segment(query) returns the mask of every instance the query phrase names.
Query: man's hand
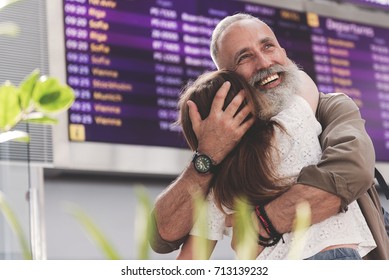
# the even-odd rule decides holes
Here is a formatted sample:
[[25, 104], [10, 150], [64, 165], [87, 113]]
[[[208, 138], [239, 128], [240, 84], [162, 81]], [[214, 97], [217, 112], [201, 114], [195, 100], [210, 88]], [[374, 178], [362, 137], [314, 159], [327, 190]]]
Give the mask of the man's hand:
[[341, 201], [340, 197], [317, 188], [301, 184], [295, 184], [288, 191], [264, 206], [268, 216], [276, 230], [281, 233], [289, 232], [292, 230], [296, 212], [296, 208], [298, 204], [305, 201], [309, 203], [311, 211], [311, 224], [316, 224], [330, 217], [339, 213], [340, 209]]
[[[312, 223], [317, 223], [339, 212], [340, 204], [340, 198], [334, 195], [313, 187], [298, 184], [293, 186], [290, 190], [265, 206], [267, 214], [276, 230], [281, 233], [290, 232], [292, 229], [296, 211], [296, 205], [302, 201], [307, 201], [310, 203], [312, 211]], [[225, 225], [228, 227], [233, 227], [231, 245], [232, 248], [237, 254], [239, 237], [237, 237], [237, 230], [235, 226], [237, 224], [235, 220], [234, 214], [226, 216]], [[255, 212], [251, 212], [251, 217], [252, 223], [256, 232], [263, 237], [269, 237], [265, 230], [259, 222]], [[258, 245], [257, 252], [258, 256], [263, 251], [264, 247]]]
[[[237, 113], [245, 97], [243, 90], [236, 95], [223, 112], [223, 106], [230, 87], [230, 83], [226, 81], [217, 92], [213, 101], [209, 115], [206, 119], [202, 120], [197, 107], [191, 100], [187, 102], [189, 109], [189, 114], [195, 134], [198, 140], [198, 150], [202, 153], [206, 154], [212, 158], [215, 163], [220, 163], [226, 156], [231, 151], [254, 122], [254, 117], [244, 121], [249, 115], [251, 111], [250, 107], [246, 105]], [[193, 225], [193, 193], [201, 192], [205, 195], [207, 191], [212, 178], [212, 174], [200, 174], [193, 169], [193, 164], [189, 164], [182, 174], [165, 189], [158, 197], [155, 204], [155, 214], [156, 226], [161, 239], [174, 242], [180, 240], [188, 234]]]
[[230, 82], [225, 82], [221, 87], [216, 94], [212, 104], [209, 116], [206, 119], [202, 120], [196, 104], [192, 101], [188, 101], [189, 113], [193, 128], [194, 131], [198, 140], [198, 150], [210, 156], [215, 163], [220, 163], [226, 156], [236, 145], [254, 122], [254, 116], [245, 122], [243, 122], [250, 113], [251, 111], [250, 107], [247, 104], [241, 111], [237, 113], [238, 108], [240, 107], [245, 97], [244, 91], [240, 91], [234, 98], [225, 110], [223, 112], [223, 106], [228, 92], [230, 88]]

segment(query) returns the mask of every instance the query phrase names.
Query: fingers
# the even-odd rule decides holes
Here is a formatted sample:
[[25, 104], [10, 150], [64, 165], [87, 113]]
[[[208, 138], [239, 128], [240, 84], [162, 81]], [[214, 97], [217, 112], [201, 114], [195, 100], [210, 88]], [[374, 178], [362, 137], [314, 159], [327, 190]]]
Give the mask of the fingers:
[[[242, 123], [251, 112], [251, 109], [249, 105], [244, 106], [242, 110], [237, 113], [237, 112], [245, 98], [245, 93], [242, 89], [233, 99], [224, 111], [224, 114], [231, 117], [238, 126]], [[226, 96], [230, 88], [231, 84], [227, 80], [221, 87], [216, 94], [211, 107], [211, 113], [216, 113], [223, 112], [223, 104], [224, 106]]]
[[252, 116], [248, 119], [247, 119], [250, 115], [252, 113], [252, 109], [249, 105], [245, 105], [237, 114], [236, 112], [241, 105], [244, 99], [244, 95], [242, 90], [233, 100], [226, 109], [225, 113], [228, 114], [236, 114], [236, 115], [232, 117], [233, 125], [235, 128], [235, 133], [241, 138], [254, 123], [255, 122], [255, 118], [256, 117]]
[[225, 101], [225, 97], [226, 97], [231, 85], [229, 81], [227, 81], [223, 83], [223, 84], [217, 92], [212, 103], [211, 110], [211, 112], [218, 112], [222, 111], [223, 106]]
[[[242, 125], [244, 120], [248, 117], [251, 112], [252, 108], [248, 105], [246, 105], [238, 112], [237, 112], [240, 107], [242, 104], [245, 98], [245, 93], [242, 89], [233, 99], [229, 105], [227, 107], [224, 112], [226, 114], [232, 117], [234, 122], [235, 122], [238, 127]], [[242, 136], [252, 124], [254, 122], [253, 118], [250, 123], [246, 124], [242, 127]]]
[[[250, 127], [254, 124], [255, 120], [255, 119], [256, 118], [252, 117], [246, 121], [239, 126], [238, 131], [241, 135], [244, 135]], [[243, 119], [240, 123], [245, 119], [244, 117]]]
[[211, 105], [211, 110], [208, 117], [202, 120], [196, 104], [192, 101], [188, 101], [187, 105], [189, 108], [189, 116], [191, 120], [193, 129], [198, 141], [198, 149], [212, 157], [214, 161], [221, 162], [225, 157], [236, 145], [254, 122], [254, 117], [248, 121], [244, 121], [251, 112], [250, 106], [244, 106], [237, 114], [237, 112], [245, 97], [244, 91], [239, 92], [233, 99], [231, 103], [227, 107], [225, 111], [223, 111], [223, 107], [226, 97], [231, 85], [229, 82], [225, 82], [218, 90]]
[[[240, 110], [240, 111], [236, 113], [235, 118], [238, 121], [236, 122], [242, 123], [245, 118], [252, 112], [252, 107], [247, 104]], [[240, 106], [241, 102], [238, 106], [235, 111], [236, 112]], [[234, 105], [231, 101], [231, 103], [230, 105]], [[226, 108], [229, 109], [231, 108]], [[229, 107], [231, 106], [227, 106]], [[235, 109], [234, 107], [233, 109]]]
[[241, 90], [233, 99], [229, 105], [227, 107], [224, 112], [229, 115], [234, 116], [235, 116], [236, 113], [238, 109], [241, 105], [244, 100], [245, 96], [245, 94], [243, 90]]

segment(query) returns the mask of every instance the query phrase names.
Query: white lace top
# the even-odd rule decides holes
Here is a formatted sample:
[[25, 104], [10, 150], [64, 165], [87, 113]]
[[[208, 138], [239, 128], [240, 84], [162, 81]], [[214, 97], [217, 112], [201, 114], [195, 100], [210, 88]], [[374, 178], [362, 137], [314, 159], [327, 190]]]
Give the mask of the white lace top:
[[[317, 121], [309, 104], [301, 97], [297, 95], [293, 97], [289, 107], [274, 117], [273, 119], [282, 125], [286, 131], [284, 131], [276, 127], [275, 132], [275, 140], [278, 151], [275, 151], [273, 157], [278, 168], [278, 174], [284, 179], [294, 183], [301, 169], [305, 166], [317, 163], [321, 157], [321, 149], [318, 136], [321, 132], [321, 125]], [[301, 259], [310, 257], [331, 245], [348, 244], [358, 244], [358, 252], [362, 257], [376, 247], [375, 242], [357, 203], [354, 202], [349, 205], [349, 211], [331, 217], [320, 223], [311, 226], [304, 235], [302, 252]], [[219, 240], [223, 238], [223, 235], [231, 236], [231, 229], [225, 227], [225, 214], [216, 207], [212, 193], [207, 197], [208, 233], [207, 239], [214, 240]], [[274, 246], [265, 248], [258, 257], [257, 259], [287, 259], [288, 255], [293, 239], [293, 233], [287, 233], [283, 235], [284, 243], [281, 241]], [[199, 236], [199, 221], [197, 221], [190, 234]], [[229, 209], [224, 209], [228, 213], [234, 212]]]

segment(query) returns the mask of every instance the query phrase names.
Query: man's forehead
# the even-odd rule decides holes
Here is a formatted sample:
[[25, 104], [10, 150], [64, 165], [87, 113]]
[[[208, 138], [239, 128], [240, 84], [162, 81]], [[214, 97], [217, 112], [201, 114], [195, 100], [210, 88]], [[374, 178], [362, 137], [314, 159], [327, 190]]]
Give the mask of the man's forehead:
[[223, 33], [220, 38], [219, 43], [219, 47], [225, 46], [229, 46], [234, 48], [241, 48], [245, 46], [241, 45], [248, 42], [254, 43], [253, 42], [257, 43], [262, 42], [266, 37], [266, 41], [273, 40], [277, 42], [275, 35], [271, 29], [265, 23], [258, 20], [254, 20], [246, 19], [234, 23], [229, 26]]
[[246, 48], [245, 44], [249, 43], [253, 43], [257, 44], [265, 41], [269, 41], [273, 40], [277, 42], [277, 40], [272, 30], [264, 23], [260, 21], [252, 20], [242, 20], [232, 24], [225, 30], [220, 38], [219, 43], [219, 48], [227, 47], [227, 49], [239, 49]]
[[273, 32], [269, 26], [265, 23], [259, 20], [255, 19], [244, 19], [233, 23], [228, 27], [227, 27], [223, 33], [224, 36], [233, 34], [238, 31], [240, 33], [237, 35], [242, 35], [240, 31], [247, 31], [247, 33], [251, 32], [255, 32], [259, 35], [263, 33], [263, 34], [267, 34], [266, 37], [270, 34], [275, 37], [274, 33]]

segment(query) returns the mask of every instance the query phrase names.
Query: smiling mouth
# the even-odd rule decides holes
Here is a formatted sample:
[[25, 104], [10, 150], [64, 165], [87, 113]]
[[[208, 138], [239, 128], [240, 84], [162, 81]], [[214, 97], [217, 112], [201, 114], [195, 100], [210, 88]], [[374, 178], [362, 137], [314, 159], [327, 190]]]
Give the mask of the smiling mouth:
[[280, 77], [278, 73], [274, 73], [276, 74], [273, 74], [261, 80], [257, 83], [260, 86], [265, 86], [270, 84], [275, 81], [279, 79]]

